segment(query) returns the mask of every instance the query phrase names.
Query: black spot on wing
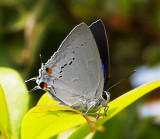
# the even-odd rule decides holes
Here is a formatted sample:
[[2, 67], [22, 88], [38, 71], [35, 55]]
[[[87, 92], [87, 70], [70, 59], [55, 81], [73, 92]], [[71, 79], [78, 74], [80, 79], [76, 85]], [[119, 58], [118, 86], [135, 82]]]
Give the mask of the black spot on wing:
[[64, 67], [68, 65], [66, 64], [64, 64]]
[[61, 66], [61, 70], [62, 69], [66, 66], [67, 66], [67, 64], [63, 64], [65, 65]]
[[70, 66], [72, 64], [72, 60], [69, 64]]

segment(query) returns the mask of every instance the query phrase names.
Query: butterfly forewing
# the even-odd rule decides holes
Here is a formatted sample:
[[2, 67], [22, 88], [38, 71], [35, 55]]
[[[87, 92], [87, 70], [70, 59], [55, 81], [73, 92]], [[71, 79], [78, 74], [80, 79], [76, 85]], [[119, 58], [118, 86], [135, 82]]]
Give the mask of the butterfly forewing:
[[92, 33], [97, 44], [100, 55], [101, 60], [102, 64], [103, 71], [104, 75], [104, 90], [107, 90], [109, 82], [110, 74], [110, 66], [109, 51], [109, 47], [108, 43], [107, 36], [103, 22], [100, 20], [97, 21], [92, 23], [89, 27]]

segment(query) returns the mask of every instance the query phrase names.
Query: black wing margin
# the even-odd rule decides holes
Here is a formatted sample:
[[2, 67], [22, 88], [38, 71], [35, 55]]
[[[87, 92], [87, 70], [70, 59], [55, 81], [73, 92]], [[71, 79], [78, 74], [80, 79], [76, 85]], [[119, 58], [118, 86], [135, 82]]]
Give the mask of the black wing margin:
[[100, 55], [101, 60], [102, 64], [102, 67], [104, 75], [104, 90], [107, 90], [109, 84], [110, 72], [110, 63], [109, 52], [109, 48], [108, 43], [107, 36], [103, 22], [101, 20], [97, 20], [97, 21], [92, 23], [89, 27], [92, 33], [97, 44]]

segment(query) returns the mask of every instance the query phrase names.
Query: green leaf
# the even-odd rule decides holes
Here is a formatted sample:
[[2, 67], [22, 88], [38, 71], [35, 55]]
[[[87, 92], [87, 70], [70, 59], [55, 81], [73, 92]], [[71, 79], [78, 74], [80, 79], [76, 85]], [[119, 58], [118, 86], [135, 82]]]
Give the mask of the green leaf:
[[[94, 115], [83, 116], [83, 113], [80, 112], [71, 108], [65, 106], [61, 106], [56, 104], [54, 104], [54, 100], [52, 103], [49, 97], [45, 94], [40, 100], [37, 104], [39, 105], [33, 108], [26, 114], [22, 124], [22, 138], [48, 138], [60, 133], [61, 132], [73, 127], [83, 124], [83, 125], [76, 130], [70, 137], [71, 139], [74, 138], [83, 138], [91, 132], [90, 128], [94, 127], [96, 122], [95, 119], [96, 119]], [[102, 124], [112, 117], [139, 98], [147, 93], [160, 86], [160, 81], [156, 81], [143, 86], [142, 86], [127, 93], [109, 103], [109, 109], [107, 112], [108, 117], [100, 118], [98, 121], [98, 126]], [[86, 122], [87, 120], [88, 124]], [[50, 104], [47, 103], [49, 102]]]
[[61, 102], [58, 102], [50, 98], [49, 97], [48, 93], [45, 93], [40, 99], [37, 104], [37, 105], [50, 104], [59, 104]]
[[[89, 127], [90, 127], [91, 131], [95, 131], [96, 129], [97, 122], [97, 118], [95, 117], [97, 117], [97, 113], [92, 113], [85, 115], [79, 111], [75, 110], [76, 113], [80, 114], [85, 118], [88, 123]], [[61, 102], [58, 102], [50, 98], [49, 97], [48, 93], [45, 93], [40, 99], [37, 105], [50, 104], [58, 104]], [[69, 107], [66, 107], [66, 109], [70, 110], [74, 110], [69, 108]], [[54, 105], [53, 107], [55, 107]]]
[[47, 105], [39, 105], [31, 109], [26, 115], [23, 120], [22, 125], [22, 130], [21, 135], [22, 133], [22, 139], [26, 139], [31, 138], [29, 139], [35, 138], [33, 139], [37, 138], [40, 139], [47, 138], [51, 137], [59, 133], [82, 123], [84, 123], [86, 122], [84, 118], [79, 114], [75, 113], [75, 110], [71, 108], [63, 106], [50, 104], [45, 104]]
[[[111, 118], [117, 114], [125, 108], [141, 97], [155, 89], [159, 87], [160, 87], [160, 80], [158, 80], [153, 82], [152, 82], [141, 86], [128, 92], [123, 95], [112, 101], [108, 104], [109, 106], [109, 108], [107, 112], [107, 117], [102, 118], [98, 120], [97, 128], [100, 124], [101, 125]], [[85, 124], [78, 128], [69, 138], [70, 139], [80, 138], [79, 137], [80, 134], [82, 139], [83, 138], [89, 134], [90, 132], [90, 130], [87, 124], [85, 122]]]
[[[96, 119], [94, 116], [90, 115], [84, 116], [81, 112], [66, 106], [57, 105], [58, 102], [55, 101], [50, 98], [49, 97], [47, 93], [43, 95], [39, 101], [36, 107], [32, 108], [25, 116], [22, 123], [22, 133], [21, 131], [22, 137], [23, 139], [28, 138], [39, 138], [37, 139], [44, 138], [48, 138], [53, 136], [61, 132], [76, 126], [81, 125], [79, 124], [84, 123], [87, 121], [90, 126], [94, 128], [95, 128], [96, 124]], [[55, 130], [54, 131], [54, 132], [51, 131]]]
[[8, 111], [6, 102], [3, 90], [0, 84], [0, 130], [2, 134], [4, 137], [4, 138], [8, 138], [8, 132], [7, 134], [8, 130]]
[[[25, 113], [28, 111], [29, 105], [29, 93], [27, 93], [27, 89], [25, 85], [26, 84], [19, 83], [23, 81], [22, 80], [19, 74], [14, 70], [7, 68], [0, 68], [0, 84], [1, 84], [4, 91], [5, 99], [6, 99], [7, 107], [9, 114], [9, 124], [8, 129], [9, 137], [14, 139], [19, 138], [20, 134], [21, 123]], [[0, 108], [5, 108], [1, 106], [0, 106]], [[5, 111], [7, 110], [3, 109], [1, 110]], [[3, 113], [6, 115], [7, 115], [7, 113]]]

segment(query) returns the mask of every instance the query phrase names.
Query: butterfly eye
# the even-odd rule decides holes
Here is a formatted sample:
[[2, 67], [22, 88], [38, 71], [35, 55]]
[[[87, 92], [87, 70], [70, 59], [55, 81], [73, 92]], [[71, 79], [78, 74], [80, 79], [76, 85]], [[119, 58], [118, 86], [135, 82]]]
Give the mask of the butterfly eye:
[[47, 88], [47, 84], [43, 82], [41, 82], [39, 86], [43, 89], [46, 88]]
[[49, 74], [53, 73], [52, 72], [52, 69], [48, 67], [46, 69], [46, 73]]
[[44, 75], [44, 78], [48, 78], [48, 75]]
[[108, 100], [109, 98], [109, 92], [105, 91], [103, 91], [102, 95], [103, 99]]

